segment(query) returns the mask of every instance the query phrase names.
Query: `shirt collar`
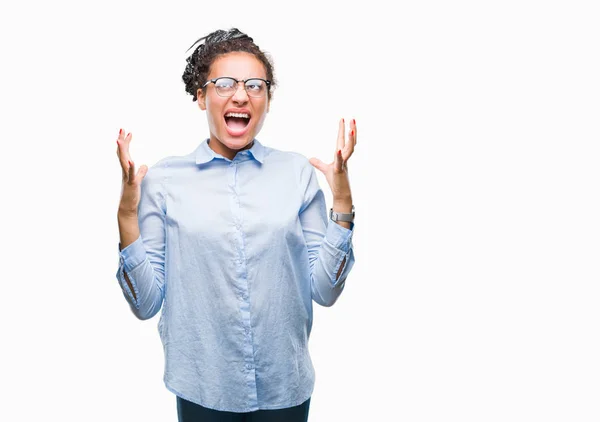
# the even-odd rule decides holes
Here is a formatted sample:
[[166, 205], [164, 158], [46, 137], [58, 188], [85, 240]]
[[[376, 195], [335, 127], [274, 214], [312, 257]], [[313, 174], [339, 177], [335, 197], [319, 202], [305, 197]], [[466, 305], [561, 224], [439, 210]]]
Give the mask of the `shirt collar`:
[[[200, 144], [196, 151], [196, 164], [203, 164], [208, 162], [215, 158], [224, 158], [222, 155], [218, 154], [211, 149], [208, 144], [208, 137]], [[254, 143], [251, 148], [247, 150], [251, 153], [254, 158], [255, 159], [262, 164], [264, 160], [264, 156], [265, 150], [264, 146], [256, 139], [254, 139]]]

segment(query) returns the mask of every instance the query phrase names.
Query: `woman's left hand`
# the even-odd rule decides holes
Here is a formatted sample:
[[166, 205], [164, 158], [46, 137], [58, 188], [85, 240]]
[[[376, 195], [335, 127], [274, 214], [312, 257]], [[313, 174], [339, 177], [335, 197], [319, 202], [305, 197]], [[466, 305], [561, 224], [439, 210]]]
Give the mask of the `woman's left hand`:
[[349, 183], [347, 162], [353, 153], [357, 140], [357, 133], [355, 120], [353, 119], [350, 125], [350, 133], [347, 140], [345, 138], [345, 128], [344, 119], [340, 119], [336, 148], [334, 155], [334, 159], [332, 163], [326, 164], [317, 158], [312, 158], [308, 161], [324, 174], [333, 194], [334, 201], [338, 200], [351, 202], [352, 197]]

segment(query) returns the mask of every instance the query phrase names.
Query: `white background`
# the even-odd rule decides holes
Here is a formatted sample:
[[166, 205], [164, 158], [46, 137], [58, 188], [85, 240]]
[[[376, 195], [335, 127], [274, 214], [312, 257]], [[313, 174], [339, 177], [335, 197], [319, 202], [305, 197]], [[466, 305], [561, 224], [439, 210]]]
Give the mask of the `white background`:
[[[598, 11], [593, 1], [423, 1], [392, 3], [373, 1], [268, 2], [26, 2], [0, 8], [2, 140], [3, 236], [0, 381], [2, 388], [1, 421], [175, 421], [175, 397], [162, 382], [164, 357], [156, 326], [158, 317], [142, 322], [132, 315], [117, 283], [118, 235], [116, 215], [121, 183], [115, 143], [119, 128], [133, 132], [132, 155], [137, 164], [151, 165], [164, 156], [189, 154], [208, 134], [205, 115], [184, 91], [185, 50], [198, 38], [217, 29], [237, 27], [273, 56], [278, 86], [260, 140], [268, 146], [330, 161], [334, 150], [338, 118], [357, 119], [359, 142], [349, 165], [357, 216], [354, 240], [356, 263], [339, 301], [331, 309], [316, 306], [310, 348], [317, 375], [309, 421], [600, 421], [599, 151], [600, 72]], [[325, 179], [318, 174], [330, 206], [332, 197]]]

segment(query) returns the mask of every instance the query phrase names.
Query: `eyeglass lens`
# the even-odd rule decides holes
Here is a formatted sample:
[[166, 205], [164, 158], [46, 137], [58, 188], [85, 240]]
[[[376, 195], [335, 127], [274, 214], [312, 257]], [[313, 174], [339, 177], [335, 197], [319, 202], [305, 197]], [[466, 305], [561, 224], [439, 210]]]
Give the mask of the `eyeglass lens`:
[[[233, 96], [237, 90], [238, 82], [231, 78], [219, 78], [215, 81], [215, 85], [217, 92], [217, 94], [221, 96], [228, 97]], [[266, 92], [266, 84], [263, 80], [259, 79], [248, 79], [245, 83], [245, 88], [248, 95], [252, 97], [262, 97]]]

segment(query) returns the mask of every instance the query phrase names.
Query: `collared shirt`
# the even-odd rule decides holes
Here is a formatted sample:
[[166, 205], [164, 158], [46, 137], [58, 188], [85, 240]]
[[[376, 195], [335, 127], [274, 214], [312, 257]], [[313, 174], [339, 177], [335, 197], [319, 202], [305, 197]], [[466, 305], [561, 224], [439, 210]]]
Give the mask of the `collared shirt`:
[[[142, 182], [138, 214], [140, 237], [121, 251], [117, 278], [132, 311], [140, 319], [152, 318], [162, 307], [158, 328], [165, 352], [164, 382], [168, 390], [187, 400], [215, 410], [240, 412], [291, 407], [304, 403], [313, 393], [315, 374], [307, 346], [313, 319], [312, 300], [323, 306], [332, 306], [341, 294], [354, 261], [352, 242], [353, 222], [349, 230], [328, 219], [323, 191], [319, 186], [314, 168], [304, 156], [267, 147], [255, 139], [251, 149], [239, 151], [232, 161], [213, 151], [205, 140], [190, 155], [165, 157], [150, 168]], [[125, 270], [132, 285], [135, 299], [124, 277]]]

